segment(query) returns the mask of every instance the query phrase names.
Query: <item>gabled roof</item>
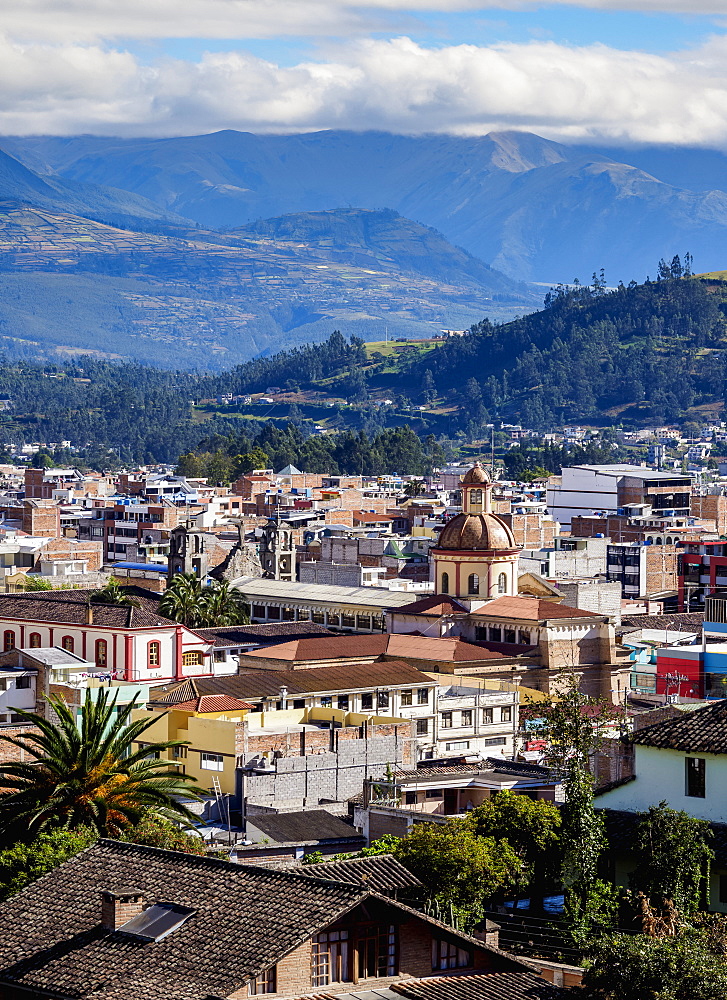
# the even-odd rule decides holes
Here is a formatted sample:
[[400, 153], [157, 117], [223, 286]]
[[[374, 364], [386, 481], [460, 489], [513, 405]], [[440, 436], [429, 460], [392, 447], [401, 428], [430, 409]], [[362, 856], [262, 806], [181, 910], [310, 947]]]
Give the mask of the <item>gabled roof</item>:
[[269, 640], [283, 640], [287, 638], [332, 636], [331, 631], [324, 626], [308, 621], [282, 622], [251, 625], [223, 626], [194, 629], [195, 633], [220, 648], [258, 643], [263, 646]]
[[363, 885], [375, 891], [385, 894], [402, 889], [422, 889], [422, 883], [392, 855], [375, 855], [359, 858], [354, 858], [300, 866], [296, 871], [306, 877], [317, 877], [334, 879], [348, 884]]
[[479, 616], [538, 621], [557, 619], [607, 618], [607, 616], [581, 609], [570, 607], [563, 604], [534, 597], [505, 596], [486, 603], [473, 612]]
[[269, 646], [262, 650], [254, 650], [241, 656], [241, 664], [244, 664], [246, 656], [251, 659], [261, 657], [289, 662], [310, 661], [345, 658], [376, 657], [386, 651], [389, 637], [385, 634], [338, 635], [330, 633], [324, 637], [302, 638]]
[[403, 605], [395, 610], [395, 614], [425, 615], [429, 617], [439, 617], [446, 614], [466, 614], [467, 610], [463, 605], [447, 595], [435, 594], [423, 598], [412, 603]]
[[720, 700], [711, 705], [706, 706], [646, 727], [636, 732], [631, 738], [634, 744], [691, 753], [727, 754], [727, 700]]
[[346, 692], [407, 685], [425, 687], [436, 683], [416, 668], [400, 661], [393, 660], [369, 663], [348, 664], [288, 671], [253, 669], [235, 675], [189, 678], [178, 685], [168, 684], [150, 690], [150, 701], [159, 704], [171, 705], [192, 700], [207, 694], [221, 694], [244, 700], [259, 700], [263, 698], [280, 698], [280, 687], [286, 686], [289, 698], [299, 695], [332, 692]]
[[[494, 974], [500, 970], [530, 973], [532, 965], [458, 932], [418, 912], [357, 885], [301, 876], [294, 873], [102, 839], [26, 888], [0, 906], [0, 984], [12, 984], [30, 992], [88, 1000], [204, 1000], [227, 997], [323, 928], [370, 899], [491, 954]], [[124, 892], [132, 885], [148, 903], [167, 903], [196, 911], [170, 934], [158, 941], [146, 941], [102, 928], [100, 891]]]
[[115, 605], [101, 603], [93, 599], [93, 590], [50, 591], [46, 593], [32, 592], [21, 594], [0, 595], [0, 619], [16, 619], [27, 622], [42, 621], [61, 624], [82, 625], [88, 624], [87, 618], [90, 606], [93, 613], [93, 625], [130, 629], [176, 624], [158, 613], [159, 596], [141, 588], [131, 587], [122, 589], [135, 600], [136, 605]]
[[175, 709], [183, 711], [196, 712], [201, 714], [226, 712], [246, 710], [254, 710], [256, 706], [250, 703], [226, 695], [219, 694], [215, 695], [204, 695], [194, 699], [175, 704]]

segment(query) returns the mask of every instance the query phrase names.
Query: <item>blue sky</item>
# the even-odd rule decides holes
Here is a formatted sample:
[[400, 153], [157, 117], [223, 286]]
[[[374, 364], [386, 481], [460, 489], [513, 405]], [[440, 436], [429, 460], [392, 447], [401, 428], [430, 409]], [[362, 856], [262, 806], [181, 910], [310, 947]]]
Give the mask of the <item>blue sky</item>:
[[506, 0], [490, 5], [471, 0], [369, 0], [365, 6], [351, 0], [113, 0], [19, 0], [0, 9], [0, 133], [179, 135], [235, 128], [263, 132], [305, 131], [326, 128], [378, 128], [407, 133], [438, 132], [471, 135], [504, 128], [528, 129], [561, 141], [666, 143], [727, 148], [727, 0], [564, 0], [544, 5]]

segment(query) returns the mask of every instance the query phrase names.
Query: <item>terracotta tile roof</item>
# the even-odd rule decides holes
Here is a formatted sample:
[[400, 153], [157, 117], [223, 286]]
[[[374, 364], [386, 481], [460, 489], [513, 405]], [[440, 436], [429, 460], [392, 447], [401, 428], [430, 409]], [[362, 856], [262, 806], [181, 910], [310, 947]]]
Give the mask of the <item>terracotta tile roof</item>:
[[542, 599], [531, 597], [499, 597], [477, 609], [474, 613], [480, 616], [538, 621], [565, 618], [577, 619], [586, 618], [601, 618], [608, 617], [593, 612]]
[[509, 971], [474, 973], [435, 977], [418, 980], [406, 980], [393, 986], [392, 991], [396, 996], [412, 1000], [557, 1000], [565, 1000], [572, 991], [555, 987], [534, 973]]
[[233, 697], [221, 695], [203, 695], [196, 699], [178, 703], [174, 707], [179, 710], [201, 713], [214, 713], [247, 710], [254, 710], [256, 706]]
[[93, 611], [93, 624], [119, 628], [147, 628], [151, 626], [176, 624], [158, 614], [159, 598], [148, 597], [150, 592], [129, 588], [130, 592], [139, 606], [102, 604], [92, 600], [92, 590], [53, 591], [44, 594], [35, 592], [23, 594], [0, 595], [0, 619], [16, 619], [20, 621], [43, 621], [63, 624], [86, 625], [90, 605]]
[[195, 629], [196, 634], [218, 647], [228, 647], [236, 645], [246, 645], [252, 643], [266, 644], [268, 639], [273, 641], [288, 638], [292, 639], [306, 637], [324, 637], [333, 635], [325, 626], [310, 622], [301, 621], [299, 622], [285, 622], [251, 625], [223, 626], [208, 628]]
[[385, 652], [389, 638], [387, 634], [335, 635], [329, 633], [326, 637], [304, 638], [270, 646], [262, 650], [252, 651], [248, 654], [242, 654], [242, 663], [246, 655], [254, 658], [261, 657], [292, 662], [311, 660], [339, 659], [343, 657], [361, 657], [368, 656], [375, 657]]
[[466, 614], [467, 610], [463, 605], [447, 595], [435, 594], [395, 609], [396, 614], [403, 613], [417, 615], [425, 615], [433, 617], [439, 617], [446, 614]]
[[703, 612], [685, 614], [643, 615], [630, 615], [622, 617], [622, 624], [636, 628], [651, 629], [664, 629], [687, 632], [701, 632], [705, 616]]
[[289, 696], [341, 691], [366, 690], [396, 686], [432, 686], [436, 683], [416, 668], [400, 661], [384, 661], [364, 664], [346, 664], [289, 671], [253, 669], [235, 675], [191, 678], [176, 686], [170, 684], [150, 690], [150, 701], [163, 704], [175, 704], [179, 701], [189, 701], [206, 694], [222, 694], [243, 700], [260, 700], [264, 697], [280, 698], [280, 686], [286, 686]]
[[[16, 987], [33, 995], [52, 995], [87, 1000], [210, 1000], [227, 997], [325, 927], [371, 898], [405, 917], [420, 921], [488, 954], [493, 985], [502, 970], [528, 975], [533, 965], [465, 935], [399, 903], [376, 894], [360, 885], [300, 876], [296, 873], [105, 840], [100, 841], [44, 876], [0, 906], [0, 990], [10, 993]], [[101, 927], [101, 890], [124, 891], [132, 885], [147, 901], [173, 903], [194, 911], [184, 923], [162, 939], [151, 942]], [[462, 1000], [485, 998], [487, 994], [461, 993]], [[525, 1000], [527, 993], [491, 995]]]
[[714, 703], [646, 727], [633, 734], [630, 739], [635, 744], [690, 753], [727, 754], [727, 700], [721, 700]]
[[434, 638], [404, 634], [390, 634], [387, 653], [391, 655], [406, 656], [428, 660], [436, 660], [454, 662], [461, 662], [496, 659], [501, 658], [498, 653], [494, 652], [482, 645], [470, 643], [460, 638]]
[[[101, 840], [0, 906], [0, 983], [13, 983], [29, 990], [97, 1000], [120, 997], [132, 1000], [201, 1000], [212, 995], [223, 997], [241, 988], [247, 980], [369, 895], [362, 887], [302, 878], [294, 874], [184, 854]], [[194, 909], [194, 915], [164, 939], [151, 944], [101, 929], [101, 890], [120, 891], [132, 885], [148, 900], [171, 902]]]
[[358, 885], [363, 885], [375, 891], [385, 894], [402, 889], [421, 889], [423, 884], [392, 855], [377, 855], [367, 857], [305, 865], [295, 869], [300, 874], [306, 877], [318, 877]]

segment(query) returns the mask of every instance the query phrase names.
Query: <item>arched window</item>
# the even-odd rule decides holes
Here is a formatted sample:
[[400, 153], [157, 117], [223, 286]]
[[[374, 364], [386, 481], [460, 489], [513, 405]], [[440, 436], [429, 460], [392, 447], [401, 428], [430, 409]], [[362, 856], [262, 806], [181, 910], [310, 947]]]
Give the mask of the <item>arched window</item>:
[[480, 591], [480, 582], [478, 574], [471, 574], [468, 579], [468, 593], [472, 595], [477, 595]]
[[63, 636], [61, 643], [62, 648], [67, 651], [73, 653], [74, 651], [74, 640], [72, 636], [65, 635], [67, 636]]
[[150, 667], [157, 667], [160, 663], [160, 643], [157, 641], [148, 642], [147, 661], [147, 665]]
[[30, 648], [41, 648], [41, 635], [36, 632], [31, 632], [29, 638], [29, 644]]
[[661, 545], [663, 544], [661, 536], [657, 536], [655, 540], [655, 544], [657, 545]]
[[447, 572], [443, 572], [441, 579], [441, 590], [443, 594], [449, 594], [449, 576]]
[[672, 545], [673, 543], [673, 541], [671, 537], [669, 536], [667, 536], [665, 540], [665, 544], [668, 545]]
[[15, 632], [12, 630], [5, 630], [4, 633], [3, 646], [3, 650], [6, 652], [15, 648]]
[[97, 639], [95, 645], [95, 662], [98, 667], [107, 667], [107, 641], [104, 639]]
[[480, 489], [469, 490], [470, 503], [474, 505], [482, 505], [482, 490]]
[[502, 594], [506, 593], [507, 587], [507, 581], [506, 574], [502, 573], [498, 575], [498, 582], [497, 586], [498, 590], [498, 593]]

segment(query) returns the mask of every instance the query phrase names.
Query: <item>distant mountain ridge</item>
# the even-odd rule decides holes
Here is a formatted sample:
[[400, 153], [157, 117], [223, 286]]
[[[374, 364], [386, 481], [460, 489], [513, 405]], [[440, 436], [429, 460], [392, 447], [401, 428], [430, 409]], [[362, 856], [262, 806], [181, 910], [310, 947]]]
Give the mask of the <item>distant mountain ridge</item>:
[[[517, 280], [568, 281], [604, 267], [609, 281], [643, 279], [660, 258], [690, 250], [700, 271], [720, 268], [727, 249], [727, 196], [722, 189], [694, 190], [658, 178], [637, 164], [663, 166], [668, 177], [683, 181], [699, 162], [697, 150], [679, 157], [675, 151], [635, 151], [636, 165], [617, 159], [629, 150], [608, 151], [557, 143], [526, 132], [503, 132], [472, 138], [435, 135], [413, 137], [374, 132], [356, 133], [340, 131], [264, 136], [227, 131], [207, 135], [164, 139], [63, 138], [41, 137], [2, 139], [0, 144], [35, 169], [56, 171], [62, 178], [126, 189], [207, 228], [250, 226], [256, 219], [346, 207], [377, 209], [385, 206], [442, 232], [448, 240]], [[718, 182], [721, 160], [709, 153], [709, 176]]]

